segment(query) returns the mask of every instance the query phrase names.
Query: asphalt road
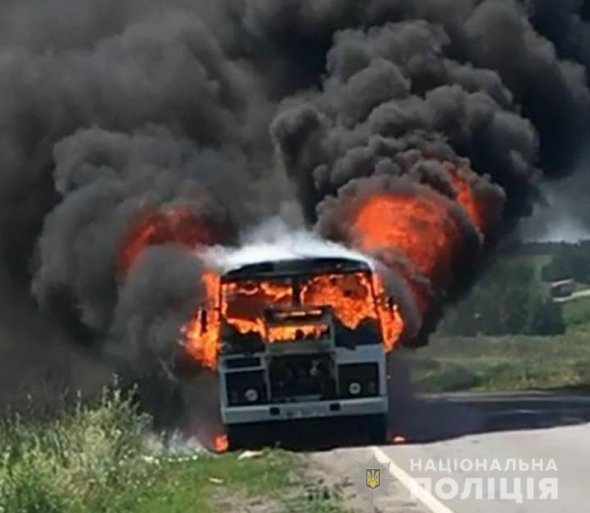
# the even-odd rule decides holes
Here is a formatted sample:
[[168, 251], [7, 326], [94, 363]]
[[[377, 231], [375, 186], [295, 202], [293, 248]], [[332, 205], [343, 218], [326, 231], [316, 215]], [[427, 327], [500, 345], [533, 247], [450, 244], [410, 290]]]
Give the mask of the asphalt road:
[[[392, 434], [403, 434], [409, 443], [380, 447], [366, 446], [315, 453], [311, 459], [342, 483], [346, 496], [359, 511], [413, 513], [590, 513], [590, 394], [558, 392], [498, 394], [457, 394], [405, 399], [392, 404]], [[393, 484], [383, 484], [384, 497], [376, 497], [373, 507], [366, 497], [373, 496], [365, 483], [356, 484], [365, 467], [371, 467], [369, 460], [374, 457], [383, 465], [383, 476], [390, 478]], [[542, 501], [541, 480], [545, 483], [546, 498]], [[432, 481], [422, 481], [423, 487], [415, 487], [421, 478]], [[520, 485], [522, 494], [516, 493]]]

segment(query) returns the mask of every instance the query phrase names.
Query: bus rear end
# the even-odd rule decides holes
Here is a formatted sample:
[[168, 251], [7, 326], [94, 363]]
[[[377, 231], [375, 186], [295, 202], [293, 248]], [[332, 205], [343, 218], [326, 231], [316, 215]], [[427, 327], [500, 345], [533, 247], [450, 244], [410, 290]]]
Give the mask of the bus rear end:
[[371, 268], [364, 262], [345, 259], [307, 259], [265, 263], [245, 267], [227, 274], [222, 278], [221, 293], [222, 342], [219, 362], [221, 414], [231, 439], [238, 439], [240, 432], [265, 424], [322, 418], [326, 419], [359, 418], [368, 426], [375, 443], [384, 439], [388, 405], [385, 351]]

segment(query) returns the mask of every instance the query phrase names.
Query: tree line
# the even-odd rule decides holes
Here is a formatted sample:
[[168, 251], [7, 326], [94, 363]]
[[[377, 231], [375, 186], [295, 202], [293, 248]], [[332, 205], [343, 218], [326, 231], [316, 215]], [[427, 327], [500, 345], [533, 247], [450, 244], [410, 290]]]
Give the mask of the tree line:
[[554, 335], [564, 333], [567, 327], [563, 317], [561, 305], [554, 302], [548, 293], [546, 288], [538, 278], [534, 262], [523, 259], [512, 259], [496, 264], [465, 298], [448, 311], [439, 328], [439, 333], [445, 335], [465, 336], [488, 335], [495, 336], [515, 334], [540, 335]]
[[550, 282], [572, 279], [579, 283], [590, 284], [590, 241], [585, 241], [577, 244], [560, 244], [556, 252], [552, 257], [551, 262], [544, 266], [541, 273], [543, 281]]

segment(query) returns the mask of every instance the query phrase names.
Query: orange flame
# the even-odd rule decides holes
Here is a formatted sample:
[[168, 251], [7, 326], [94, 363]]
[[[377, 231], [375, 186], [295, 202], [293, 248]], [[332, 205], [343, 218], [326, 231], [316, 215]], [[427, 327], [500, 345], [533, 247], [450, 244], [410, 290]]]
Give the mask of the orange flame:
[[474, 195], [473, 190], [466, 175], [462, 173], [450, 163], [446, 162], [443, 165], [449, 174], [456, 193], [456, 200], [465, 210], [470, 220], [478, 229], [481, 233], [485, 233], [487, 226], [487, 222], [481, 208]]
[[[319, 275], [311, 278], [302, 285], [299, 299], [301, 310], [288, 310], [292, 322], [299, 314], [303, 322], [292, 324], [270, 323], [264, 314], [267, 308], [293, 308], [295, 299], [292, 285], [289, 280], [259, 281], [238, 281], [221, 284], [221, 278], [211, 271], [202, 276], [207, 299], [195, 316], [182, 330], [188, 352], [205, 367], [215, 369], [219, 355], [222, 322], [242, 334], [255, 334], [270, 343], [284, 342], [305, 339], [319, 339], [328, 333], [329, 327], [321, 321], [322, 307], [329, 306], [338, 320], [349, 329], [356, 329], [366, 318], [378, 321], [380, 325], [385, 349], [390, 352], [394, 348], [404, 329], [404, 322], [396, 305], [389, 304], [380, 280], [375, 276], [373, 280], [365, 273]], [[310, 315], [319, 313], [318, 319], [312, 323]], [[313, 306], [321, 309], [314, 311]]]
[[189, 249], [196, 249], [219, 242], [219, 237], [222, 230], [213, 230], [202, 220], [198, 219], [196, 215], [188, 209], [172, 208], [164, 212], [149, 208], [145, 208], [131, 224], [117, 257], [117, 269], [120, 277], [124, 277], [132, 267], [143, 250], [149, 246], [172, 244]]
[[397, 304], [391, 305], [385, 291], [385, 287], [377, 274], [375, 274], [373, 279], [377, 301], [377, 310], [381, 327], [383, 339], [383, 343], [387, 352], [393, 351], [401, 338], [405, 327], [404, 321]]
[[270, 306], [287, 306], [293, 302], [293, 290], [288, 281], [275, 281], [270, 282], [250, 281], [236, 282], [225, 284], [223, 292], [224, 299], [221, 306], [223, 318], [234, 328], [243, 334], [255, 333], [263, 337], [265, 330], [264, 310]]
[[337, 318], [349, 329], [356, 329], [362, 321], [368, 318], [376, 319], [376, 312], [369, 278], [363, 273], [348, 274], [318, 275], [309, 280], [302, 288], [301, 293], [302, 303], [306, 305], [315, 306], [331, 305]]
[[442, 270], [448, 269], [451, 262], [452, 252], [460, 238], [458, 227], [450, 212], [450, 206], [441, 195], [434, 194], [414, 196], [392, 193], [382, 193], [371, 197], [361, 206], [354, 221], [353, 229], [361, 249], [370, 253], [385, 249], [395, 249], [403, 256], [424, 276], [433, 277]]
[[201, 277], [205, 292], [206, 302], [199, 309], [196, 316], [183, 329], [183, 333], [186, 346], [188, 353], [206, 368], [215, 369], [217, 365], [219, 349], [220, 349], [220, 320], [218, 304], [218, 300], [220, 288], [220, 277], [213, 272], [207, 272]]
[[403, 444], [407, 442], [407, 438], [403, 435], [395, 435], [392, 440], [393, 444]]
[[302, 325], [304, 326], [292, 326], [270, 327], [268, 331], [268, 340], [272, 343], [285, 342], [297, 340], [314, 339], [319, 339], [326, 335], [328, 331], [328, 327], [326, 326]]
[[221, 435], [216, 435], [213, 441], [213, 447], [216, 452], [221, 453], [226, 452], [229, 448], [229, 440], [227, 435], [225, 434], [219, 434]]

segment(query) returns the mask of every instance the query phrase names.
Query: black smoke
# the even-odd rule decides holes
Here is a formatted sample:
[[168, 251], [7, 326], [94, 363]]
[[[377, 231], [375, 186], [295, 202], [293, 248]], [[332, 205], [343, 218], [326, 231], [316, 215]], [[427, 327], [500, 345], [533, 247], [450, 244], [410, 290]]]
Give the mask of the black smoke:
[[[315, 226], [326, 204], [342, 198], [358, 179], [393, 182], [402, 175], [454, 199], [440, 162], [446, 161], [475, 170], [469, 177], [498, 233], [532, 211], [541, 178], [567, 175], [585, 138], [590, 102], [586, 69], [589, 62], [587, 8], [582, 0], [565, 2], [501, 0], [226, 0], [212, 3], [204, 0], [4, 0], [0, 6], [0, 256], [11, 285], [1, 291], [7, 311], [26, 311], [31, 321], [48, 315], [52, 320], [52, 337], [134, 359], [146, 349], [168, 361], [170, 349], [161, 346], [199, 295], [198, 278], [191, 289], [184, 278], [192, 272], [191, 264], [177, 251], [163, 251], [141, 257], [125, 285], [117, 281], [116, 255], [132, 217], [142, 208], [186, 208], [209, 219], [229, 219], [238, 232], [298, 204], [309, 228]], [[20, 344], [9, 343], [10, 351], [19, 351]], [[20, 309], [15, 290], [27, 307]]]

